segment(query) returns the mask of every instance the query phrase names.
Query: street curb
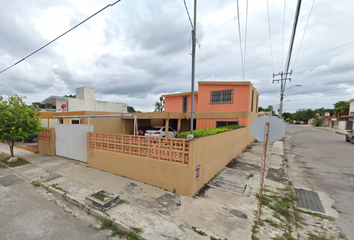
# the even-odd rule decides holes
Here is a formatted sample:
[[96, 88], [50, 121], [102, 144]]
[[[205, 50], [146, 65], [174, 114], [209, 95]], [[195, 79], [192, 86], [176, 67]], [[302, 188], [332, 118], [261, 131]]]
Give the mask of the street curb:
[[343, 135], [347, 135], [346, 134], [341, 132], [335, 131], [335, 133]]
[[[100, 211], [92, 208], [86, 205], [84, 201], [78, 200], [76, 199], [71, 195], [65, 192], [58, 189], [54, 188], [51, 186], [41, 182], [39, 182], [41, 187], [54, 194], [75, 205], [82, 209], [86, 212], [89, 212], [94, 216], [102, 220], [111, 221], [112, 221], [115, 226], [120, 230], [122, 231], [129, 232], [132, 230], [122, 222], [117, 222], [117, 219], [113, 218], [111, 220], [111, 218]], [[140, 235], [137, 237], [141, 240], [151, 240]]]

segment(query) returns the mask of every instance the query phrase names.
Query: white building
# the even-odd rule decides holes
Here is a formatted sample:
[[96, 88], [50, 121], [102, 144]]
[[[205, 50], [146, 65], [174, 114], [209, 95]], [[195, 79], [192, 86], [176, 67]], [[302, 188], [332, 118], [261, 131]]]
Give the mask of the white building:
[[[59, 112], [64, 111], [93, 111], [112, 112], [116, 112], [127, 113], [127, 103], [121, 103], [113, 102], [99, 101], [95, 100], [95, 92], [94, 88], [85, 87], [81, 87], [76, 89], [76, 98], [55, 96], [51, 96], [40, 103], [45, 104], [45, 111], [55, 111]], [[52, 107], [55, 106], [55, 108]]]

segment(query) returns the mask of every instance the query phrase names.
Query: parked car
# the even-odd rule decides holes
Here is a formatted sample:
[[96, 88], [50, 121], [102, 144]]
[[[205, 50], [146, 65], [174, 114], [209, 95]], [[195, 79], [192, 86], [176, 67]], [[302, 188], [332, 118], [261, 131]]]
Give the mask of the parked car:
[[[165, 137], [166, 135], [165, 127], [163, 126], [155, 126], [150, 128], [145, 132], [145, 136], [160, 137]], [[171, 138], [175, 138], [177, 135], [177, 131], [173, 129], [170, 127], [168, 131], [168, 137]]]
[[354, 130], [350, 131], [348, 131], [346, 135], [346, 141], [348, 142], [352, 142], [354, 145]]
[[148, 129], [152, 127], [150, 126], [139, 126], [138, 128], [138, 132], [134, 135], [139, 135], [144, 136], [147, 129], [148, 131]]
[[37, 143], [38, 142], [38, 138], [37, 134], [31, 134], [28, 138], [23, 141], [28, 142], [32, 142]]

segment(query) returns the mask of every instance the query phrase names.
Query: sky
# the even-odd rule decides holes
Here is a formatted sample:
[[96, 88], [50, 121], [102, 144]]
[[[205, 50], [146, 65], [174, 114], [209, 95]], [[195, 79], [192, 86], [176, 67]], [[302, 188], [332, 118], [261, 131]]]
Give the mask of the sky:
[[[122, 0], [112, 6], [107, 8], [78, 27], [40, 51], [6, 71], [0, 74], [0, 94], [4, 97], [15, 94], [26, 97], [26, 103], [39, 102], [52, 95], [63, 96], [75, 93], [76, 88], [85, 86], [95, 88], [97, 100], [126, 103], [138, 110], [146, 112], [154, 111], [154, 104], [162, 94], [191, 91], [191, 26], [183, 0]], [[239, 0], [239, 13], [237, 12], [237, 0], [197, 1], [197, 41], [195, 86], [197, 91], [198, 81], [251, 81], [260, 94], [259, 106], [266, 107], [272, 104], [276, 110], [279, 105], [280, 84], [271, 80], [280, 78], [272, 75], [285, 70], [286, 63], [297, 1], [275, 0]], [[335, 102], [354, 98], [354, 5], [352, 0], [310, 0], [302, 2], [289, 69], [293, 71], [285, 87], [284, 112], [294, 112], [299, 109], [333, 108]], [[75, 0], [27, 1], [14, 0], [10, 1], [0, 0], [0, 72], [57, 37], [85, 19], [114, 1]], [[185, 0], [190, 15], [193, 21], [193, 0]]]

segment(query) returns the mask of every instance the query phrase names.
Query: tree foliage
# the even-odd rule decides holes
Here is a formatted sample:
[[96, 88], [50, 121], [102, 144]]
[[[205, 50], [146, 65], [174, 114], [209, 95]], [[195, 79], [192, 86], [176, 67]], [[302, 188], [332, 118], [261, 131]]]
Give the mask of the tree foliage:
[[72, 94], [68, 95], [64, 95], [64, 97], [76, 98], [76, 95], [70, 95]]
[[39, 114], [39, 110], [38, 106], [27, 106], [24, 102], [25, 97], [20, 97], [16, 95], [14, 96], [9, 96], [8, 100], [4, 100], [0, 95], [0, 140], [4, 141], [8, 141], [10, 149], [11, 155], [13, 157], [13, 151], [14, 143], [19, 139], [26, 139], [32, 134], [36, 133], [42, 129], [40, 119], [36, 118]]
[[337, 117], [341, 116], [342, 115], [348, 115], [349, 113], [349, 108], [350, 106], [349, 102], [343, 101], [339, 101], [334, 104], [334, 109], [335, 107], [334, 111]]
[[165, 103], [165, 99], [162, 97], [160, 97], [158, 102], [157, 100], [154, 105], [155, 107], [154, 112], [163, 112], [164, 110]]

